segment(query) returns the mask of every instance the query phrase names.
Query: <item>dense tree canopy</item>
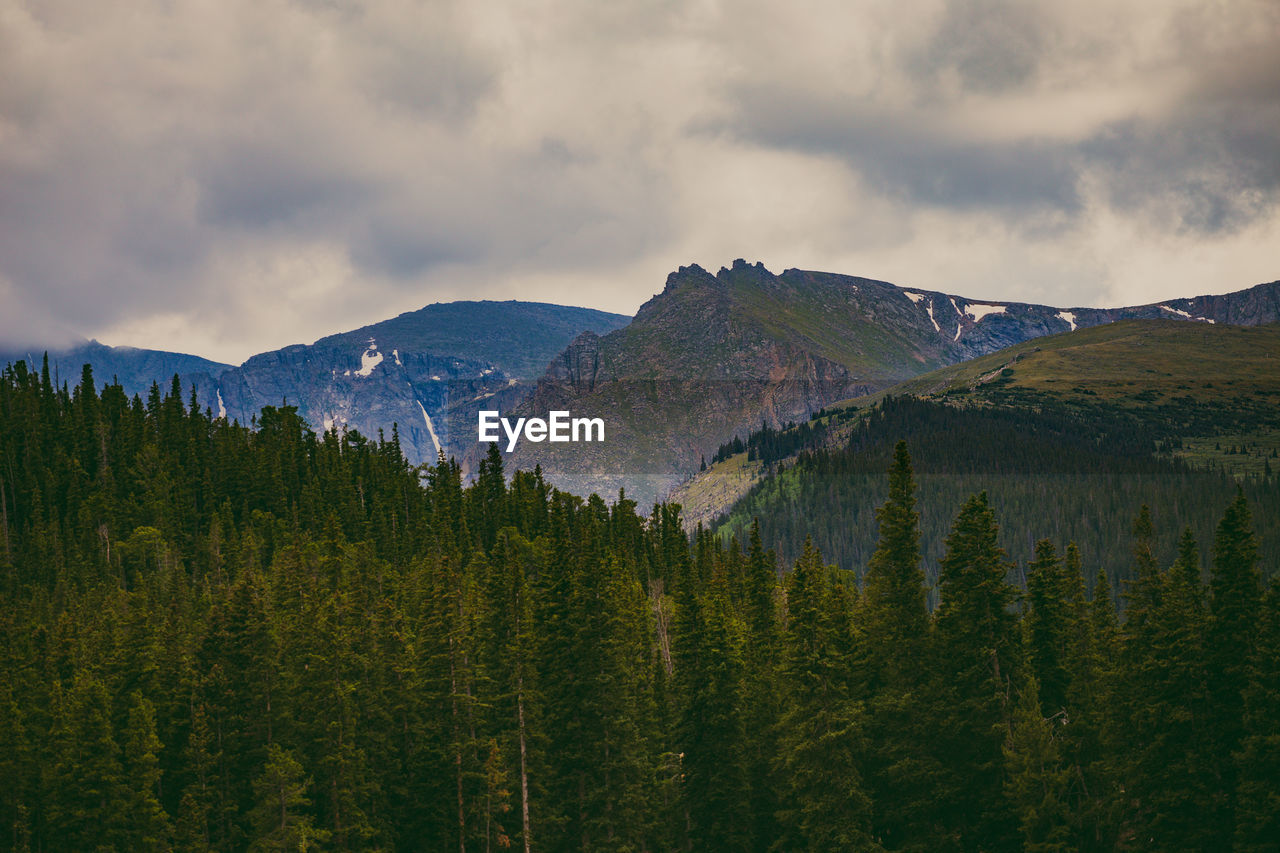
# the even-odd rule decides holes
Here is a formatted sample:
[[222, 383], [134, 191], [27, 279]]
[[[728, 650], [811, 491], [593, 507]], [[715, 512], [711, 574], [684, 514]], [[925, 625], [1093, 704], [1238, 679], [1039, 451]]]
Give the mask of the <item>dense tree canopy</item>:
[[314, 434], [289, 405], [266, 408], [250, 426], [228, 423], [174, 388], [131, 399], [114, 383], [97, 392], [90, 372], [71, 390], [19, 362], [0, 378], [0, 850], [1090, 850], [1174, 848], [1264, 850], [1276, 842], [1278, 591], [1263, 594], [1254, 524], [1244, 495], [1227, 505], [1205, 568], [1191, 532], [1168, 567], [1151, 550], [1153, 514], [1142, 512], [1126, 552], [1136, 564], [1127, 620], [1118, 621], [1106, 578], [1069, 543], [1043, 540], [1027, 566], [1015, 566], [999, 545], [999, 518], [985, 495], [971, 496], [952, 523], [935, 587], [926, 589], [916, 484], [906, 444], [895, 447], [867, 566], [836, 570], [810, 542], [791, 566], [781, 566], [757, 524], [740, 540], [684, 531], [678, 507], [578, 497], [552, 489], [538, 472], [508, 472], [495, 451], [468, 485], [452, 460], [413, 470], [392, 435]]

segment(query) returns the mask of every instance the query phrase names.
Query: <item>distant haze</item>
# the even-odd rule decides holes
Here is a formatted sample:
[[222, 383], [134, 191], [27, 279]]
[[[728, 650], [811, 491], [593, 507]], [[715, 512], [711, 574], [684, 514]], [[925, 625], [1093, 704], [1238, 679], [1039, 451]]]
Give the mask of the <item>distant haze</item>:
[[176, 350], [237, 364], [252, 353], [319, 338], [443, 300], [519, 298], [633, 313], [678, 265], [697, 262], [713, 271], [735, 259], [866, 276], [928, 290], [1065, 306], [1116, 306], [1239, 289], [1280, 276], [1280, 5], [1273, 1], [1052, 3], [1003, 0], [778, 3], [551, 0], [520, 4], [250, 0], [0, 0], [0, 348], [94, 336], [109, 344]]

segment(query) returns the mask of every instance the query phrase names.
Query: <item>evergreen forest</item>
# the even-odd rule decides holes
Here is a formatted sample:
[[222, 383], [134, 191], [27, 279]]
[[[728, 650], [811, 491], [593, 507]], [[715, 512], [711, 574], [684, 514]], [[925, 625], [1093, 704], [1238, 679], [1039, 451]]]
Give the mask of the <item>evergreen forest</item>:
[[[934, 452], [899, 439], [877, 459], [880, 500], [858, 564], [837, 569], [810, 538], [782, 561], [763, 517], [732, 536], [685, 530], [678, 505], [578, 497], [552, 488], [537, 470], [508, 472], [495, 448], [468, 485], [453, 460], [414, 469], [403, 458], [398, 435], [315, 434], [290, 406], [268, 407], [248, 426], [218, 418], [177, 383], [131, 399], [117, 383], [99, 386], [88, 367], [73, 389], [18, 361], [0, 376], [0, 850], [24, 851], [1093, 851], [1134, 850], [1277, 851], [1280, 833], [1280, 587], [1259, 546], [1276, 522], [1251, 491], [1222, 491], [1209, 530], [1161, 527], [1174, 512], [1156, 504], [1123, 507], [1125, 534], [1102, 559], [1047, 524], [1027, 557], [1015, 562], [1001, 545], [999, 506], [982, 490], [958, 503], [928, 575], [913, 457]], [[1175, 540], [1172, 560], [1156, 543]]]

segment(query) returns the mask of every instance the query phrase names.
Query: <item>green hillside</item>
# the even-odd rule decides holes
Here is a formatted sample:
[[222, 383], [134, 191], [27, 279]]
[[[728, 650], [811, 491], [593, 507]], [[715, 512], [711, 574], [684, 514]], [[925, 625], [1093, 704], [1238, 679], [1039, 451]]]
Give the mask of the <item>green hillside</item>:
[[[763, 530], [788, 558], [799, 553], [808, 534], [841, 567], [861, 572], [871, 552], [863, 544], [875, 525], [872, 508], [883, 499], [881, 478], [894, 442], [907, 439], [920, 473], [927, 564], [933, 571], [949, 519], [970, 494], [986, 489], [1003, 517], [1006, 548], [1018, 559], [1030, 559], [1033, 529], [1063, 544], [1072, 539], [1116, 581], [1128, 576], [1126, 553], [1117, 546], [1141, 503], [1164, 507], [1156, 539], [1169, 555], [1182, 528], [1189, 525], [1203, 537], [1238, 487], [1267, 510], [1260, 517], [1280, 517], [1276, 488], [1280, 461], [1280, 326], [1246, 328], [1154, 321], [1128, 321], [1032, 341], [902, 383], [885, 392], [833, 407], [812, 423], [811, 437], [797, 447], [792, 433], [752, 434], [749, 451], [712, 465], [675, 492], [691, 521], [713, 522], [719, 531], [738, 536], [759, 516]], [[1261, 531], [1266, 566], [1280, 559], [1280, 533], [1273, 525]]]

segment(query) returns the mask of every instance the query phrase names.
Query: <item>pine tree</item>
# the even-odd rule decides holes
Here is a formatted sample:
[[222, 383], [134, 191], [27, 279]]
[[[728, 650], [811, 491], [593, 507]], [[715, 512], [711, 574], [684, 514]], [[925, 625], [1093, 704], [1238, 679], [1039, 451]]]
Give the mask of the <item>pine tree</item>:
[[772, 768], [776, 761], [778, 725], [782, 711], [779, 669], [781, 660], [781, 638], [778, 617], [778, 580], [775, 554], [765, 551], [759, 533], [759, 524], [754, 522], [750, 531], [746, 558], [745, 637], [743, 689], [745, 766], [750, 792], [749, 813], [752, 817], [752, 836], [756, 850], [766, 850], [778, 833], [775, 815], [779, 806]]
[[1243, 735], [1239, 750], [1234, 756], [1237, 775], [1235, 850], [1244, 853], [1280, 850], [1280, 790], [1275, 783], [1280, 774], [1280, 578], [1273, 578], [1264, 602], [1244, 700]]
[[866, 627], [873, 687], [882, 684], [899, 689], [913, 682], [919, 670], [920, 652], [927, 639], [928, 617], [924, 589], [924, 575], [921, 569], [919, 514], [916, 510], [915, 483], [906, 443], [900, 441], [895, 448], [893, 462], [889, 472], [889, 496], [877, 513], [880, 530], [879, 539], [865, 577]]
[[156, 851], [170, 849], [172, 830], [168, 816], [160, 802], [161, 774], [158, 755], [164, 747], [156, 733], [155, 710], [151, 703], [136, 691], [132, 695], [124, 741], [124, 769], [128, 777], [129, 793], [125, 808], [126, 844], [132, 850]]
[[1183, 846], [1208, 850], [1216, 845], [1200, 809], [1213, 798], [1206, 771], [1213, 763], [1205, 747], [1211, 734], [1203, 729], [1206, 716], [1206, 679], [1203, 650], [1204, 610], [1197, 545], [1189, 528], [1180, 539], [1178, 558], [1165, 578], [1156, 609], [1150, 615], [1144, 640], [1127, 658], [1128, 705], [1126, 791], [1136, 806], [1135, 836], [1142, 844], [1162, 848]]
[[947, 551], [940, 564], [940, 602], [937, 614], [937, 667], [940, 695], [937, 748], [945, 769], [937, 809], [943, 832], [965, 848], [1006, 846], [1014, 824], [1002, 795], [1003, 745], [1012, 709], [1010, 685], [1018, 668], [1018, 632], [1011, 609], [1017, 592], [1005, 581], [1010, 565], [998, 542], [997, 522], [984, 493], [971, 498], [960, 510], [947, 541]]
[[717, 567], [705, 596], [690, 605], [700, 607], [699, 632], [678, 662], [687, 692], [683, 698], [680, 726], [680, 742], [684, 756], [685, 791], [690, 821], [689, 838], [694, 849], [748, 849], [751, 842], [751, 822], [747, 810], [749, 796], [744, 753], [742, 624], [730, 611], [728, 580]]
[[1046, 539], [1036, 543], [1035, 558], [1027, 568], [1027, 600], [1030, 606], [1026, 619], [1029, 644], [1029, 662], [1038, 683], [1043, 712], [1050, 717], [1065, 710], [1070, 686], [1067, 665], [1070, 644], [1074, 631], [1074, 615], [1071, 610], [1071, 592], [1070, 579], [1058, 558], [1053, 544]]
[[1004, 748], [1006, 772], [1004, 792], [1016, 816], [1022, 841], [1022, 849], [1028, 853], [1062, 853], [1076, 849], [1071, 841], [1071, 811], [1069, 799], [1072, 771], [1063, 758], [1059, 732], [1068, 723], [1062, 711], [1048, 718], [1042, 717], [1043, 700], [1039, 699], [1036, 678], [1032, 674], [1023, 686]]
[[783, 673], [789, 699], [781, 723], [778, 762], [782, 807], [778, 815], [782, 832], [773, 849], [846, 850], [878, 850], [871, 830], [872, 801], [863, 787], [861, 763], [866, 754], [864, 709], [851, 693], [849, 597], [833, 588], [821, 557], [809, 542], [788, 579], [784, 669]]
[[1127, 741], [1123, 730], [1123, 714], [1118, 710], [1120, 639], [1112, 588], [1104, 569], [1099, 569], [1094, 584], [1093, 597], [1086, 607], [1085, 633], [1080, 645], [1071, 681], [1074, 719], [1069, 722], [1073, 752], [1079, 786], [1074, 790], [1077, 840], [1081, 850], [1110, 851], [1116, 847], [1121, 796], [1117, 763]]
[[861, 629], [866, 656], [864, 687], [868, 696], [869, 788], [875, 805], [875, 833], [890, 848], [927, 845], [939, 765], [928, 736], [934, 725], [918, 712], [929, 685], [924, 661], [929, 660], [930, 626], [921, 567], [919, 516], [916, 505], [914, 474], [905, 442], [897, 443], [889, 473], [889, 496], [877, 513], [880, 535], [865, 576]]
[[1235, 766], [1230, 758], [1238, 749], [1244, 734], [1244, 696], [1249, 684], [1249, 666], [1253, 658], [1262, 606], [1261, 585], [1257, 567], [1258, 553], [1249, 507], [1243, 493], [1238, 493], [1236, 500], [1229, 505], [1215, 533], [1210, 581], [1209, 619], [1205, 637], [1210, 713], [1209, 728], [1217, 761], [1213, 770], [1219, 795], [1214, 804], [1216, 843], [1225, 848], [1234, 832]]
[[320, 848], [328, 837], [328, 833], [315, 827], [308, 811], [310, 803], [307, 793], [310, 783], [302, 767], [290, 751], [274, 743], [268, 747], [265, 766], [253, 785], [256, 804], [250, 816], [254, 833], [249, 849], [253, 851], [307, 851]]
[[56, 762], [52, 768], [51, 786], [53, 797], [49, 807], [50, 847], [72, 850], [91, 850], [123, 841], [123, 806], [129, 799], [120, 759], [120, 750], [113, 731], [111, 697], [100, 680], [88, 673], [78, 673], [60, 714], [56, 734]]

